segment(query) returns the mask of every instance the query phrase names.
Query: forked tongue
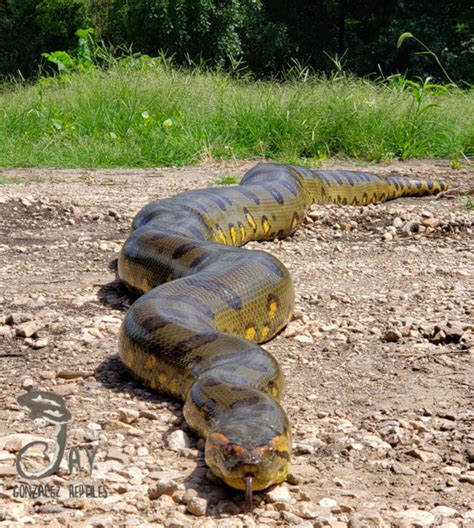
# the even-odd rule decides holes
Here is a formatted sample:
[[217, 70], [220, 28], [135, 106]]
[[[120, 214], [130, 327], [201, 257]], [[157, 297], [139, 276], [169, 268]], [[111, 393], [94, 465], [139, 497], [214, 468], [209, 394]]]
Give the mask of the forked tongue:
[[252, 475], [251, 477], [250, 475], [245, 477], [245, 511], [248, 512], [252, 512], [253, 507], [253, 503], [252, 482]]

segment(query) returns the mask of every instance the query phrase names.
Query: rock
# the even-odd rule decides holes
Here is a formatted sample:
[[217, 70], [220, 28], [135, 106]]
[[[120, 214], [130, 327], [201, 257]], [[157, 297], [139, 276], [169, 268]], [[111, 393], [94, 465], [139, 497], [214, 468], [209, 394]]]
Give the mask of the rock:
[[402, 337], [402, 335], [398, 330], [394, 329], [388, 329], [385, 333], [383, 337], [383, 340], [389, 342], [395, 342], [399, 341]]
[[115, 448], [112, 448], [107, 451], [105, 458], [105, 460], [115, 460], [124, 464], [128, 461], [128, 456], [119, 450]]
[[394, 526], [397, 527], [413, 526], [417, 528], [425, 527], [426, 526], [430, 526], [435, 523], [435, 516], [431, 513], [426, 511], [415, 509], [409, 509], [402, 511], [396, 512], [394, 515]]
[[276, 502], [289, 503], [291, 499], [291, 495], [289, 490], [287, 486], [282, 484], [275, 487], [266, 493], [267, 496], [271, 502]]
[[336, 500], [329, 498], [323, 498], [319, 501], [319, 505], [325, 508], [332, 508], [338, 505], [338, 503]]
[[465, 482], [474, 485], [474, 473], [473, 475], [467, 474], [459, 476], [459, 481], [461, 482]]
[[162, 479], [157, 481], [149, 487], [148, 492], [148, 497], [152, 500], [157, 499], [163, 495], [167, 495], [170, 496], [178, 489], [178, 485], [175, 481], [171, 480], [166, 480]]
[[203, 498], [199, 497], [194, 497], [188, 502], [187, 506], [187, 510], [191, 513], [196, 516], [202, 516], [206, 514], [208, 504], [207, 500]]
[[439, 219], [434, 217], [429, 217], [431, 218], [426, 218], [420, 223], [425, 227], [429, 227], [433, 229], [440, 226], [442, 224], [442, 220]]
[[415, 475], [416, 471], [405, 464], [400, 463], [400, 462], [395, 461], [391, 463], [390, 468], [391, 469], [393, 473], [397, 474], [406, 475]]
[[458, 510], [455, 509], [450, 507], [444, 506], [438, 506], [429, 511], [429, 512], [437, 517], [447, 518], [454, 517], [455, 517], [459, 514]]
[[294, 507], [293, 513], [304, 519], [314, 519], [323, 512], [313, 503], [309, 501], [302, 501], [297, 503]]
[[17, 325], [26, 322], [30, 321], [34, 318], [31, 314], [22, 312], [20, 313], [15, 313], [9, 314], [6, 318], [5, 323], [8, 325]]
[[164, 523], [164, 528], [191, 528], [193, 524], [189, 518], [181, 512], [177, 511], [172, 514], [172, 516], [167, 519]]
[[226, 518], [222, 519], [218, 519], [217, 524], [218, 528], [243, 528], [244, 525], [241, 519], [237, 518]]
[[188, 503], [190, 501], [194, 498], [198, 496], [198, 492], [194, 489], [192, 488], [188, 488], [184, 493], [182, 499], [182, 500], [184, 503]]
[[49, 343], [49, 342], [48, 338], [47, 338], [43, 337], [45, 338], [40, 338], [32, 342], [32, 343], [30, 346], [34, 349], [40, 349], [46, 347]]
[[36, 322], [34, 321], [27, 321], [16, 326], [16, 335], [20, 337], [30, 337], [35, 336], [35, 335], [41, 326]]
[[139, 413], [137, 410], [128, 408], [122, 408], [120, 409], [119, 410], [119, 420], [124, 423], [129, 424], [131, 424], [136, 421], [139, 417]]
[[288, 324], [283, 332], [283, 336], [288, 338], [297, 336], [298, 335], [302, 335], [302, 334], [304, 330], [304, 326], [299, 320], [295, 320], [288, 323]]
[[473, 444], [466, 446], [466, 455], [470, 463], [474, 463], [474, 444]]
[[404, 222], [403, 221], [400, 217], [396, 217], [393, 221], [392, 224], [396, 229], [401, 228]]
[[182, 449], [191, 447], [192, 443], [190, 437], [182, 430], [176, 430], [169, 434], [166, 440], [168, 446], [171, 450], [175, 451], [179, 451]]
[[104, 514], [102, 515], [96, 515], [90, 518], [85, 521], [85, 526], [88, 527], [106, 528], [114, 526], [114, 521], [113, 517], [109, 514]]
[[392, 449], [392, 446], [378, 437], [378, 436], [370, 434], [366, 434], [360, 438], [360, 440], [370, 447], [374, 449], [377, 449], [388, 450]]
[[408, 455], [418, 459], [424, 462], [440, 462], [441, 460], [441, 456], [434, 452], [425, 451], [420, 449], [413, 449], [409, 451], [408, 450], [407, 455]]

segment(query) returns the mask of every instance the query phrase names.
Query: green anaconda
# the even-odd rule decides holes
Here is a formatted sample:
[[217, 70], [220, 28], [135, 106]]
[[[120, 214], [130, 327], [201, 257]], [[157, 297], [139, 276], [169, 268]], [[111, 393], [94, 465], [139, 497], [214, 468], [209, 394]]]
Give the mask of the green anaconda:
[[279, 402], [282, 392], [282, 374], [276, 359], [257, 344], [271, 339], [290, 319], [294, 304], [294, 291], [291, 277], [283, 264], [268, 252], [239, 248], [250, 240], [269, 240], [286, 237], [297, 229], [312, 203], [334, 203], [358, 205], [386, 201], [400, 197], [433, 194], [448, 188], [443, 181], [410, 179], [403, 177], [382, 178], [369, 173], [346, 171], [317, 171], [294, 166], [261, 163], [246, 173], [239, 185], [189, 191], [148, 204], [135, 217], [130, 235], [124, 245], [119, 258], [119, 277], [133, 290], [141, 295], [129, 310], [120, 331], [119, 354], [127, 369], [146, 386], [184, 401], [184, 416], [189, 426], [205, 439], [205, 459], [212, 472], [233, 488], [246, 490], [247, 502], [251, 500], [252, 490], [260, 490], [285, 479], [289, 469], [291, 449], [291, 426]]

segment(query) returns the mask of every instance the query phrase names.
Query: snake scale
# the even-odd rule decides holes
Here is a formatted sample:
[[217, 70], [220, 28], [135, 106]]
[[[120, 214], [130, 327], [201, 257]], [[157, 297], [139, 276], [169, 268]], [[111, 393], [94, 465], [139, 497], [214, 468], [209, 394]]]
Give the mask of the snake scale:
[[282, 392], [282, 374], [276, 359], [257, 344], [274, 337], [290, 320], [294, 304], [294, 289], [289, 272], [281, 262], [269, 253], [239, 247], [252, 240], [270, 240], [287, 237], [297, 229], [311, 204], [336, 203], [358, 205], [385, 201], [401, 197], [434, 194], [448, 188], [443, 181], [392, 177], [384, 178], [363, 172], [343, 171], [318, 171], [295, 166], [272, 164], [259, 164], [246, 173], [239, 185], [189, 191], [148, 204], [134, 218], [131, 232], [122, 249], [118, 265], [119, 278], [132, 290], [140, 295], [128, 312], [120, 330], [119, 354], [125, 366], [137, 379], [150, 388], [184, 401], [184, 416], [190, 428], [205, 439], [205, 460], [212, 472], [233, 488], [246, 491], [246, 504], [251, 504], [253, 490], [260, 490], [285, 479], [289, 471], [291, 448], [291, 426], [279, 402]]

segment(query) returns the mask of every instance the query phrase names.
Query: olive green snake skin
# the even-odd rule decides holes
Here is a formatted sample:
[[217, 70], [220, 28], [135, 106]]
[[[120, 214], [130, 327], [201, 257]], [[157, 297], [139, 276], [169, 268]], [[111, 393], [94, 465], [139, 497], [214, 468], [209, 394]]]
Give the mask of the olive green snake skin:
[[250, 251], [240, 247], [250, 240], [270, 240], [287, 237], [297, 229], [312, 203], [334, 203], [358, 205], [385, 201], [404, 196], [418, 196], [437, 193], [448, 187], [443, 181], [389, 177], [385, 179], [369, 173], [342, 171], [315, 171], [300, 167], [272, 164], [261, 164], [248, 171], [239, 185], [190, 191], [148, 204], [135, 217], [130, 235], [124, 245], [119, 258], [119, 277], [133, 290], [141, 295], [129, 310], [120, 330], [119, 354], [127, 369], [146, 386], [184, 401], [184, 416], [189, 426], [205, 439], [205, 459], [212, 472], [233, 488], [246, 490], [248, 500], [254, 490], [260, 490], [285, 479], [289, 469], [291, 449], [291, 430], [288, 419], [279, 402], [282, 392], [282, 374], [276, 359], [257, 344], [269, 340], [285, 326], [292, 315], [294, 296], [292, 280], [285, 266], [273, 256], [263, 251]]

